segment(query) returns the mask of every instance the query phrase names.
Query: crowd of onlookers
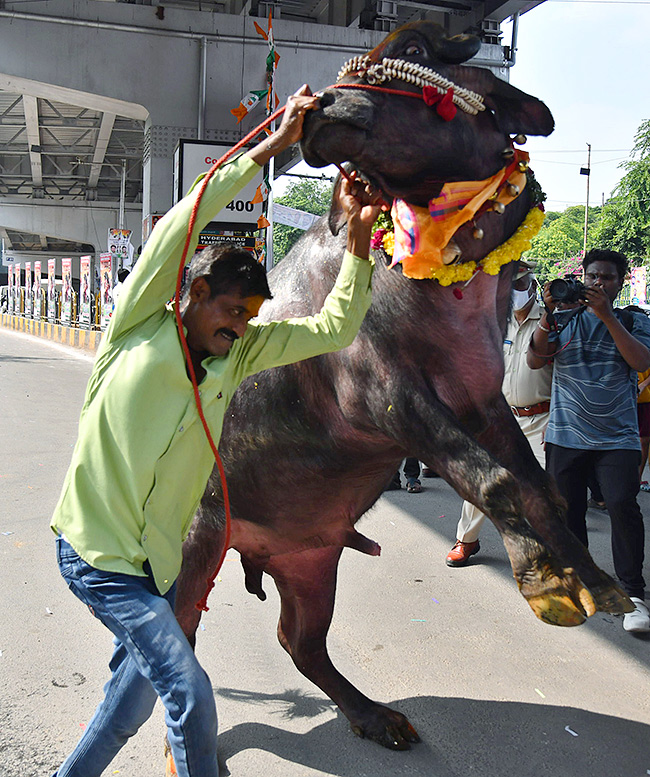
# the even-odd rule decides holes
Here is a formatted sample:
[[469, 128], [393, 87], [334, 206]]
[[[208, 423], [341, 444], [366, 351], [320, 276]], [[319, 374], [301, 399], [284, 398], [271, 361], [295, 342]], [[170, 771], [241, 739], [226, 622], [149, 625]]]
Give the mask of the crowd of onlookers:
[[[552, 475], [567, 505], [566, 524], [584, 545], [588, 545], [586, 516], [589, 506], [606, 511], [610, 516], [612, 553], [616, 575], [636, 609], [624, 615], [623, 626], [627, 632], [650, 632], [650, 613], [645, 603], [644, 558], [644, 521], [637, 500], [639, 489], [650, 491], [650, 485], [642, 479], [650, 445], [650, 320], [643, 310], [633, 305], [623, 309], [613, 307], [629, 269], [626, 257], [618, 252], [596, 249], [586, 254], [583, 261], [584, 283], [572, 284], [567, 296], [553, 297], [551, 283], [545, 284], [539, 302], [533, 263], [521, 261], [512, 284], [512, 314], [504, 342], [505, 375], [502, 391], [538, 462]], [[480, 549], [479, 535], [485, 516], [472, 504], [464, 501], [457, 529], [457, 539], [445, 561], [451, 567], [464, 566]], [[407, 458], [404, 471], [410, 493], [421, 492], [419, 461]], [[400, 488], [398, 472], [388, 488]]]

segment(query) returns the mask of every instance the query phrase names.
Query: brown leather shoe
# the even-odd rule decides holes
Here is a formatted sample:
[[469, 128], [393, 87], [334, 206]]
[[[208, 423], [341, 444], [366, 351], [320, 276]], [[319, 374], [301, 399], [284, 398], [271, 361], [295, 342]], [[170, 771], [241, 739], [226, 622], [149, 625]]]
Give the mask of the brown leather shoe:
[[457, 540], [455, 544], [446, 557], [446, 563], [448, 566], [455, 567], [463, 566], [467, 564], [471, 556], [477, 553], [480, 549], [480, 544], [478, 540], [474, 542], [467, 543]]

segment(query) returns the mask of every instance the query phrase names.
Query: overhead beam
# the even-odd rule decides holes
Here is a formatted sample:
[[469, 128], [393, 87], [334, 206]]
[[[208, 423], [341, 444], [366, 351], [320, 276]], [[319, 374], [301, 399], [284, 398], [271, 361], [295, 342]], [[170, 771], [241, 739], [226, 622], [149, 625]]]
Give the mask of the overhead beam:
[[23, 102], [26, 125], [26, 130], [32, 178], [34, 187], [42, 187], [43, 183], [42, 172], [41, 145], [38, 115], [38, 106], [36, 97], [28, 95], [23, 95]]
[[87, 185], [89, 189], [95, 189], [97, 186], [102, 167], [112, 132], [116, 117], [116, 115], [111, 113], [103, 113], [94, 153]]
[[0, 90], [49, 100], [87, 108], [101, 112], [110, 112], [123, 117], [145, 121], [149, 115], [147, 109], [138, 104], [103, 96], [95, 95], [69, 88], [0, 73]]
[[0, 238], [3, 240], [5, 249], [11, 250], [13, 246], [12, 247], [12, 242], [9, 236], [7, 231], [5, 227], [0, 227]]

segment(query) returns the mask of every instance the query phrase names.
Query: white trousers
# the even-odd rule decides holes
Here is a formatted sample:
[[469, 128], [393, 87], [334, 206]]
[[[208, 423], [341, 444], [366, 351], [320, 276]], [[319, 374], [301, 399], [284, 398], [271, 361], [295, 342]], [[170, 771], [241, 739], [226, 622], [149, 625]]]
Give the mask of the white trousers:
[[[534, 454], [541, 466], [545, 468], [544, 434], [549, 418], [549, 412], [532, 416], [516, 418]], [[457, 528], [457, 539], [466, 543], [474, 542], [478, 539], [482, 525], [487, 516], [470, 502], [464, 501], [459, 522]]]

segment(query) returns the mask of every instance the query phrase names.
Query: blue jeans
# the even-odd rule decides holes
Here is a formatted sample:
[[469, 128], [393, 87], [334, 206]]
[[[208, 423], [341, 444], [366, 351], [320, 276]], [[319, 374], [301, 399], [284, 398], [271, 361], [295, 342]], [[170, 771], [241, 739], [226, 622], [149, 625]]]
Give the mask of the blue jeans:
[[151, 715], [158, 695], [164, 704], [169, 741], [179, 777], [218, 777], [217, 752], [217, 719], [215, 701], [209, 678], [198, 662], [190, 645], [173, 613], [175, 586], [163, 596], [159, 593], [147, 564], [148, 577], [141, 577], [98, 570], [84, 562], [65, 540], [60, 537], [56, 539], [59, 568], [70, 589], [114, 635], [115, 648], [109, 665], [112, 675], [104, 689], [105, 695], [75, 749], [58, 770], [55, 777], [99, 777], [125, 743]]

